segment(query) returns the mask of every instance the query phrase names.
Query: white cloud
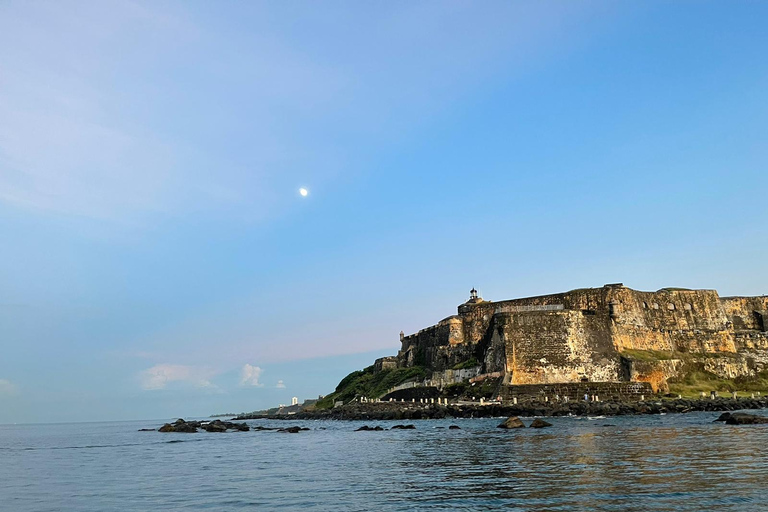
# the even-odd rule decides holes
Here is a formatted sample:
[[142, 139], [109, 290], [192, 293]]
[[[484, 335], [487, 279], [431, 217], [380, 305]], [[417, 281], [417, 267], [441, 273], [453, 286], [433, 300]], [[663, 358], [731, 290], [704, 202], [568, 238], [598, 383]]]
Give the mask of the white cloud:
[[278, 382], [276, 386], [276, 388], [281, 389], [285, 389], [286, 385], [285, 387], [283, 380], [278, 380]]
[[6, 379], [0, 379], [0, 396], [5, 395], [14, 395], [17, 391], [17, 387], [10, 381]]
[[262, 372], [261, 368], [257, 366], [253, 366], [249, 364], [245, 364], [242, 369], [241, 373], [241, 377], [240, 386], [255, 386], [260, 387], [264, 385], [259, 383], [259, 378]]
[[164, 364], [158, 364], [140, 373], [140, 379], [143, 390], [153, 390], [164, 389], [170, 382], [178, 382], [190, 384], [200, 388], [215, 388], [217, 387], [208, 380], [214, 375], [213, 371], [207, 368], [192, 366]]

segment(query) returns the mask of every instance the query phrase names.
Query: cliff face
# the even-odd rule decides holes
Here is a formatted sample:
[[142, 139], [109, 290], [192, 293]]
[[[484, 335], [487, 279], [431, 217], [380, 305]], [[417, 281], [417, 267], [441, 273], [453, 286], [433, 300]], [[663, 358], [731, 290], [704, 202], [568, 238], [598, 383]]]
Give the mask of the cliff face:
[[768, 368], [768, 297], [720, 297], [715, 290], [662, 289], [656, 292], [641, 292], [616, 284], [558, 294], [496, 302], [485, 301], [475, 296], [458, 307], [458, 314], [402, 339], [402, 347], [397, 356], [397, 366], [423, 366], [432, 372], [434, 382], [441, 383], [453, 375], [452, 369], [467, 368], [467, 363], [476, 361], [475, 375], [503, 376], [506, 385], [580, 382], [649, 382], [655, 389], [664, 388], [667, 380], [695, 369], [727, 378], [751, 376]]

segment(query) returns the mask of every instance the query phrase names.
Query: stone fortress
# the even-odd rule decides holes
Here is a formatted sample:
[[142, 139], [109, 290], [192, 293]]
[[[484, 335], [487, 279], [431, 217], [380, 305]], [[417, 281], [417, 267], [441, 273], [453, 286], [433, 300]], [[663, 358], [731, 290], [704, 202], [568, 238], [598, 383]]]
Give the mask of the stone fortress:
[[473, 288], [468, 301], [458, 306], [458, 313], [412, 335], [400, 335], [402, 347], [396, 356], [378, 359], [374, 365], [377, 370], [423, 366], [431, 376], [418, 385], [440, 387], [458, 382], [480, 382], [488, 378], [499, 379], [499, 393], [510, 395], [527, 387], [595, 383], [646, 383], [635, 388], [643, 391], [666, 392], [668, 380], [683, 377], [687, 372], [698, 371], [728, 379], [753, 377], [768, 367], [768, 296], [746, 297], [720, 297], [715, 290], [662, 289], [655, 292], [641, 292], [616, 283], [598, 288], [579, 289], [563, 293], [495, 302], [483, 300]]

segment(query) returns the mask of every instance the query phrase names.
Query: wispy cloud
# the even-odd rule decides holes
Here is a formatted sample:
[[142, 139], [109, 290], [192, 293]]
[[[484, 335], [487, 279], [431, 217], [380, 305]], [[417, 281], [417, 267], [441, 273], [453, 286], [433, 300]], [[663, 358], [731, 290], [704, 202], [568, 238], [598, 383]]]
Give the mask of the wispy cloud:
[[240, 386], [250, 386], [261, 387], [264, 385], [259, 382], [260, 376], [262, 372], [261, 368], [257, 366], [253, 366], [249, 364], [245, 364], [241, 371], [241, 375]]
[[10, 381], [6, 379], [0, 379], [0, 396], [9, 396], [17, 394], [17, 387]]
[[281, 389], [285, 389], [286, 387], [283, 381], [284, 380], [278, 380], [276, 387], [276, 388]]
[[139, 376], [142, 388], [146, 390], [154, 390], [165, 389], [168, 384], [175, 382], [188, 384], [200, 388], [219, 389], [208, 380], [216, 373], [208, 368], [195, 366], [166, 364], [159, 364], [141, 372]]

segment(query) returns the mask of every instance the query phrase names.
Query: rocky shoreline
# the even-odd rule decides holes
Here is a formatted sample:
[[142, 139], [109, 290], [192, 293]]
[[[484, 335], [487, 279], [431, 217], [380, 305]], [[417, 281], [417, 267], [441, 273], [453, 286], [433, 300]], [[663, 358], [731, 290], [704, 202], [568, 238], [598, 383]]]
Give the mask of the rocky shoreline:
[[423, 419], [505, 417], [518, 416], [528, 417], [541, 416], [596, 416], [649, 415], [667, 413], [683, 413], [699, 411], [721, 412], [768, 408], [768, 396], [758, 398], [672, 399], [663, 399], [627, 402], [612, 401], [598, 402], [577, 401], [561, 402], [531, 402], [515, 404], [451, 404], [447, 405], [393, 402], [383, 402], [355, 403], [327, 410], [301, 411], [293, 414], [281, 415], [238, 415], [233, 421], [260, 419], [283, 420], [400, 420]]

